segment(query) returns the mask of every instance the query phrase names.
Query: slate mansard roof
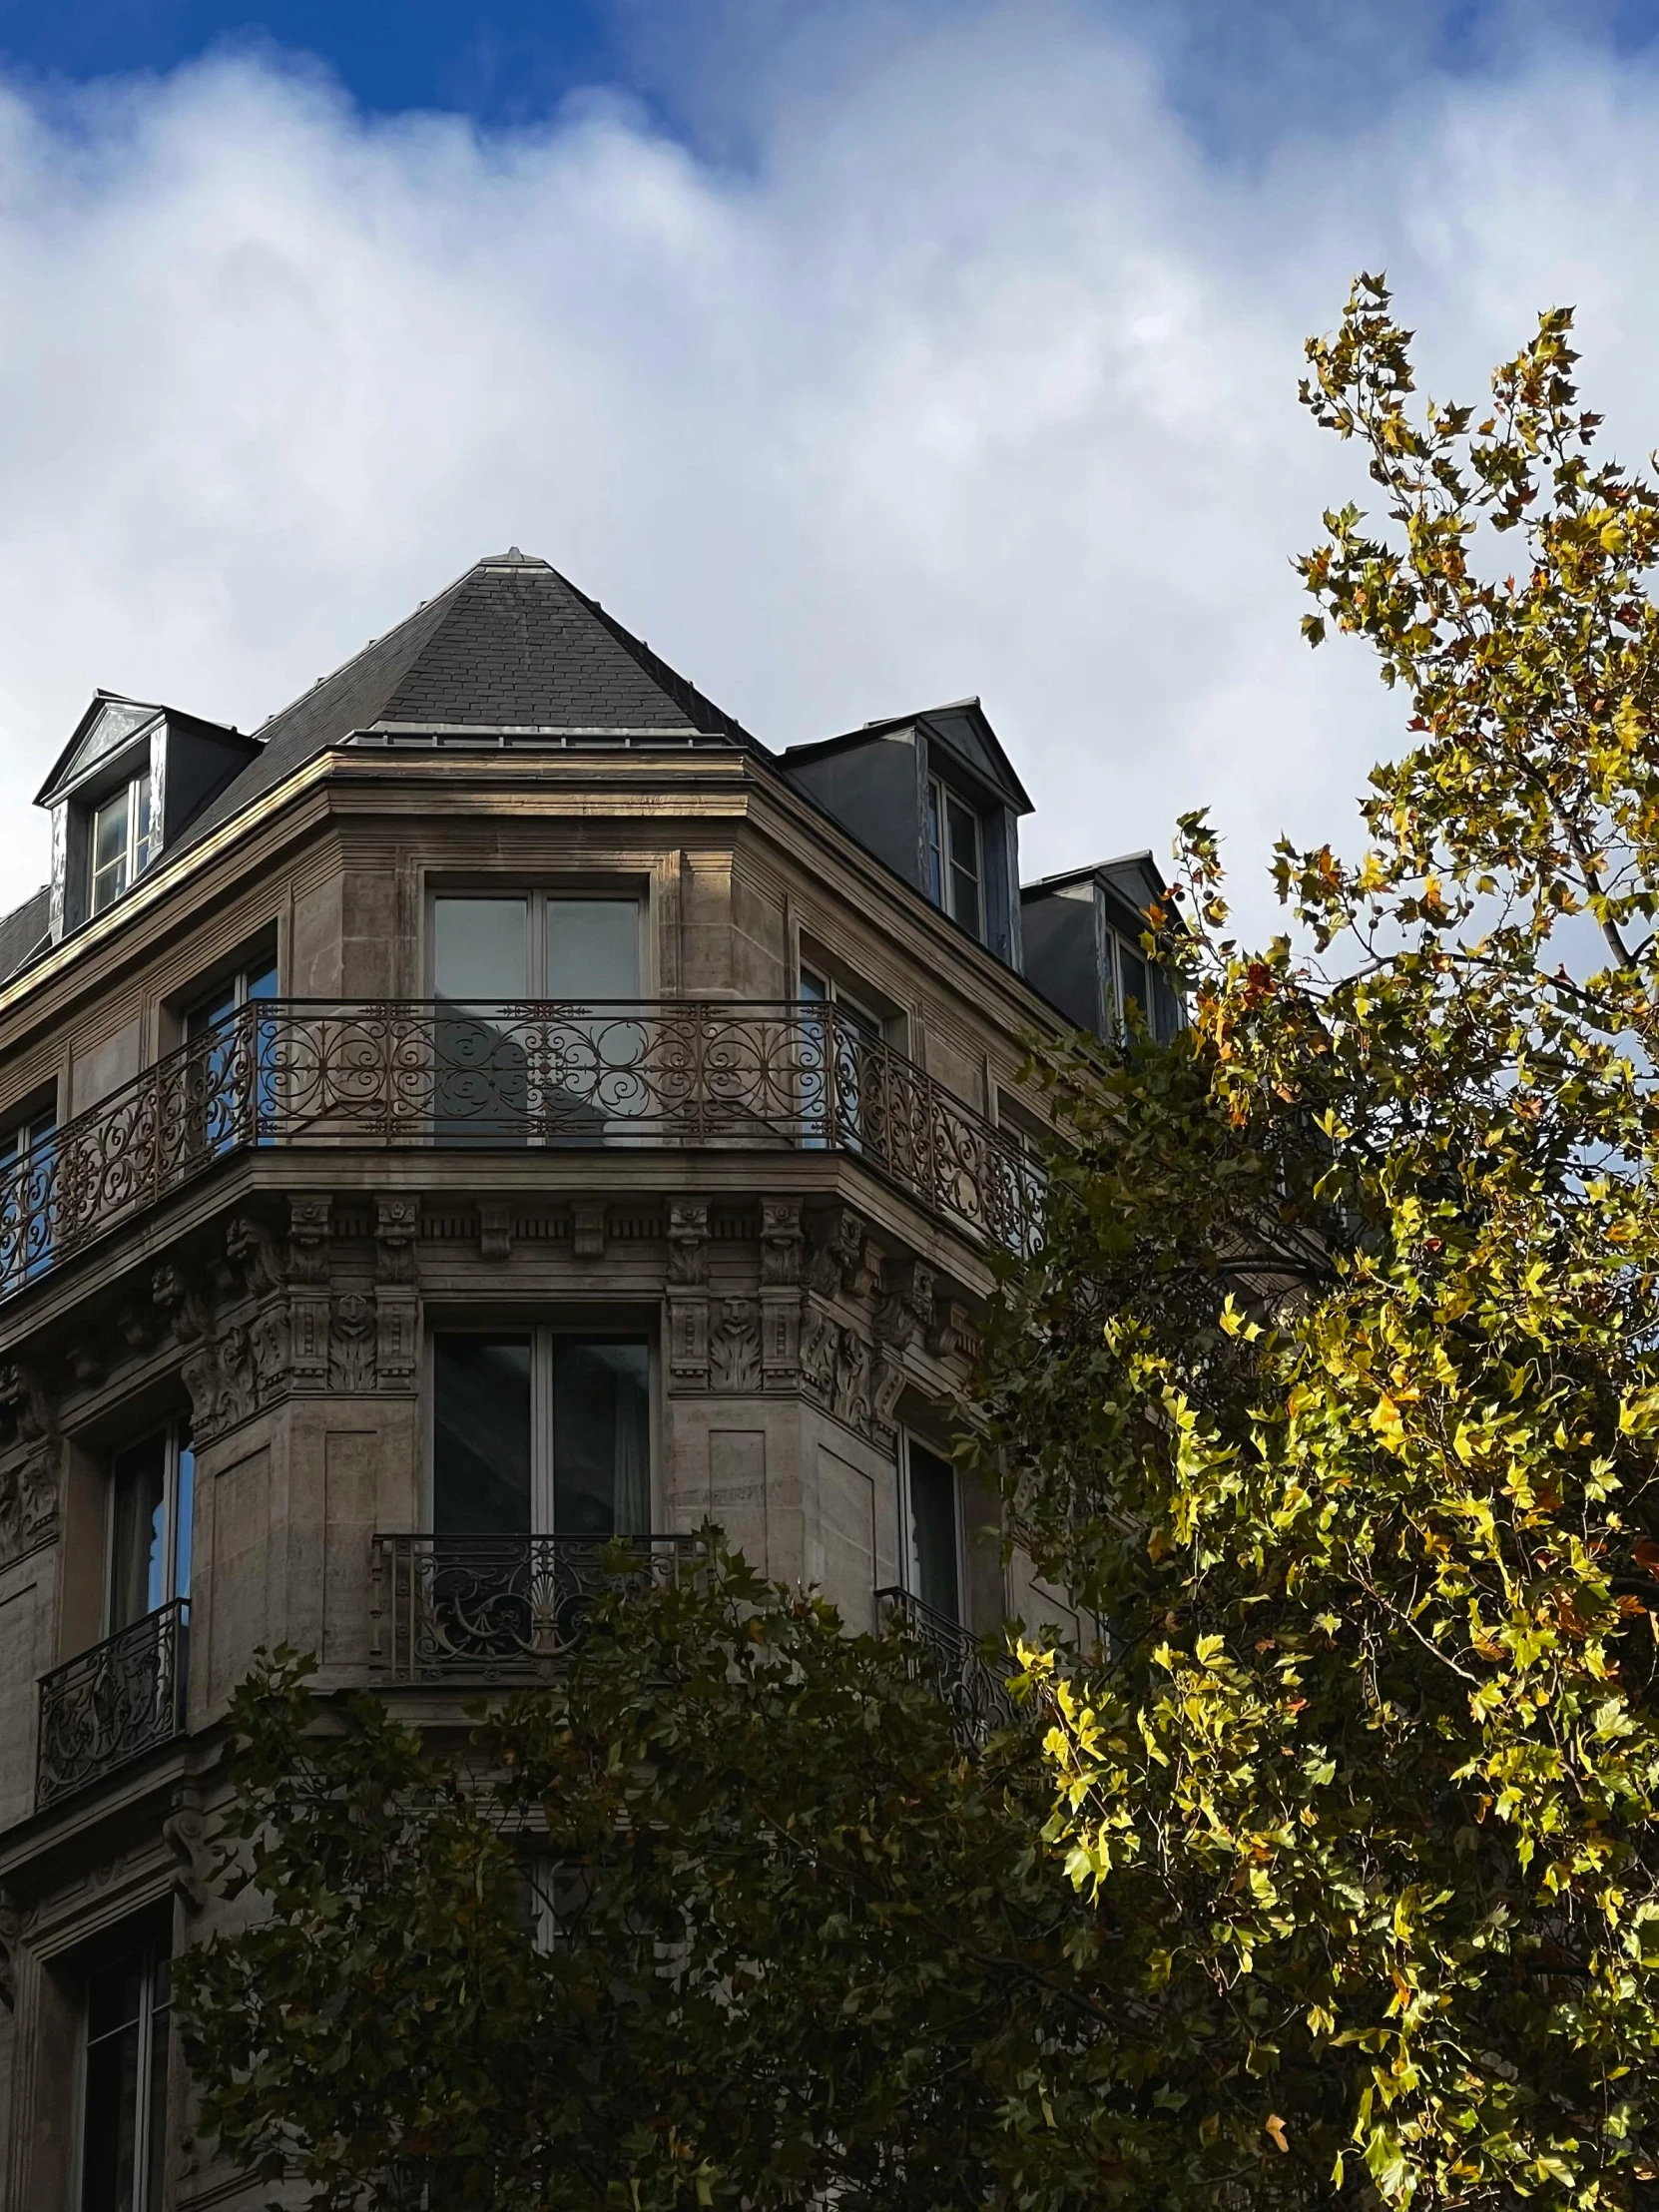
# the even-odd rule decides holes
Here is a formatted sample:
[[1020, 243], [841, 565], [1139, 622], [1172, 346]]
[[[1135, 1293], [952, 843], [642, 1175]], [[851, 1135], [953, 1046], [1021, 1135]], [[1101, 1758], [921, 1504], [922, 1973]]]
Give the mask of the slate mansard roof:
[[515, 549], [482, 559], [433, 599], [272, 718], [256, 734], [264, 744], [260, 756], [191, 827], [191, 838], [232, 816], [319, 753], [356, 734], [493, 733], [628, 741], [755, 743], [741, 726], [546, 562]]

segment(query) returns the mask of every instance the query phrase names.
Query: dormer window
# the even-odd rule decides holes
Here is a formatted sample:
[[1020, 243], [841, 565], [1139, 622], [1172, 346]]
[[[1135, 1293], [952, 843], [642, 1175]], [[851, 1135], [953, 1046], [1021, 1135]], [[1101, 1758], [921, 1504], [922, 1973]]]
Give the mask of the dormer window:
[[97, 914], [119, 897], [149, 864], [153, 855], [153, 818], [149, 769], [132, 778], [94, 811], [90, 841], [90, 880], [89, 913]]
[[983, 939], [983, 858], [980, 821], [974, 810], [936, 776], [929, 779], [926, 830], [929, 892], [935, 902], [978, 939]]

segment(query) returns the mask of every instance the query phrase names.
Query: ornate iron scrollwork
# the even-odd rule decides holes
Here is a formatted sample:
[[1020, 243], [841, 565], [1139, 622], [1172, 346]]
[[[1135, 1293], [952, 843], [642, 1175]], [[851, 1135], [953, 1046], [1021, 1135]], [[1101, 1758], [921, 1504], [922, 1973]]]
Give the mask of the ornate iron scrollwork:
[[372, 1660], [400, 1684], [457, 1680], [486, 1683], [545, 1679], [567, 1661], [578, 1643], [595, 1597], [606, 1586], [640, 1590], [672, 1580], [696, 1554], [694, 1537], [653, 1535], [619, 1538], [421, 1533], [375, 1535], [372, 1597]]
[[184, 1733], [189, 1604], [178, 1599], [150, 1613], [41, 1678], [36, 1807], [41, 1807]]
[[884, 1624], [893, 1622], [916, 1646], [919, 1664], [931, 1674], [951, 1714], [958, 1738], [966, 1744], [982, 1743], [990, 1734], [1015, 1725], [1021, 1712], [1006, 1684], [1011, 1667], [999, 1667], [978, 1638], [957, 1622], [927, 1606], [911, 1592], [891, 1586], [875, 1592], [878, 1616]]
[[596, 1006], [549, 1001], [466, 1007], [428, 1001], [256, 1001], [60, 1128], [36, 1154], [0, 1178], [0, 1298], [14, 1294], [87, 1244], [234, 1154], [267, 1146], [487, 1149], [637, 1145], [848, 1151], [958, 1229], [1003, 1249], [1029, 1249], [1040, 1212], [1042, 1173], [1019, 1148], [884, 1041], [825, 1003], [630, 1002]]

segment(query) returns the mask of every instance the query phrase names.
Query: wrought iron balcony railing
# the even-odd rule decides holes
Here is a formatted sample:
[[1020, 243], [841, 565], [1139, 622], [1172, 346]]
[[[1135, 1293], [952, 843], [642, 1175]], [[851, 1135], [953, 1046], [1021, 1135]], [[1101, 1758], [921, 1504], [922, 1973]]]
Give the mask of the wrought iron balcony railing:
[[896, 1620], [916, 1645], [921, 1665], [930, 1672], [953, 1718], [958, 1737], [966, 1743], [981, 1743], [988, 1735], [1014, 1725], [1021, 1711], [1006, 1685], [1013, 1663], [1001, 1664], [988, 1653], [982, 1641], [961, 1624], [930, 1607], [906, 1589], [890, 1587], [875, 1592], [878, 1619], [883, 1623]]
[[669, 1582], [689, 1565], [698, 1547], [692, 1536], [646, 1535], [626, 1538], [418, 1533], [374, 1535], [370, 1592], [371, 1662], [393, 1683], [487, 1683], [545, 1680], [567, 1661], [579, 1641], [596, 1595], [605, 1587], [641, 1589]]
[[41, 1808], [184, 1733], [188, 1646], [188, 1603], [177, 1600], [146, 1615], [41, 1678], [36, 1803]]
[[93, 1108], [60, 1127], [0, 1179], [0, 1298], [13, 1294], [99, 1237], [235, 1154], [266, 1147], [500, 1149], [632, 1146], [823, 1150], [853, 1154], [945, 1221], [983, 1243], [1021, 1251], [1035, 1240], [1043, 1174], [1024, 1151], [899, 1052], [830, 1005], [814, 1002], [536, 1002], [464, 1007], [435, 1002], [258, 1001], [159, 1062]]

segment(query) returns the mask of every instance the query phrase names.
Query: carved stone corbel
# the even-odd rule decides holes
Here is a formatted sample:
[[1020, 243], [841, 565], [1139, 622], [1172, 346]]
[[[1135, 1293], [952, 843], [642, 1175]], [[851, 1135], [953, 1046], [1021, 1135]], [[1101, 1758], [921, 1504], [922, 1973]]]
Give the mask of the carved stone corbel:
[[215, 1856], [208, 1840], [206, 1819], [198, 1806], [188, 1797], [177, 1801], [174, 1810], [162, 1825], [161, 1834], [176, 1864], [172, 1888], [190, 1914], [200, 1913], [209, 1903]]
[[681, 1199], [670, 1201], [667, 1235], [668, 1332], [671, 1386], [680, 1389], [706, 1387], [710, 1377], [709, 1210], [705, 1200]]
[[820, 1295], [829, 1296], [838, 1289], [851, 1298], [866, 1295], [871, 1282], [867, 1251], [867, 1229], [863, 1219], [849, 1208], [838, 1206], [813, 1220], [810, 1233], [813, 1248], [809, 1269], [809, 1283]]
[[325, 1197], [298, 1197], [289, 1199], [287, 1361], [292, 1388], [318, 1390], [325, 1388], [329, 1370], [330, 1304], [328, 1287], [331, 1228], [331, 1201]]
[[499, 1202], [484, 1202], [478, 1207], [478, 1246], [480, 1259], [491, 1264], [504, 1264], [511, 1255], [513, 1222], [511, 1205]]
[[0, 1449], [0, 1563], [6, 1563], [54, 1536], [58, 1523], [61, 1446], [54, 1410], [32, 1369], [13, 1363], [0, 1369], [0, 1418], [6, 1438]]
[[[400, 1392], [414, 1389], [418, 1368], [419, 1298], [416, 1283], [416, 1239], [418, 1234], [419, 1200], [413, 1197], [377, 1198], [375, 1224], [376, 1285], [373, 1297], [374, 1341], [370, 1358], [379, 1387]], [[336, 1302], [336, 1333], [341, 1328], [343, 1299]]]
[[959, 1301], [937, 1298], [924, 1340], [927, 1351], [936, 1358], [952, 1361], [971, 1361], [979, 1350], [977, 1336], [969, 1310]]
[[877, 1341], [895, 1354], [901, 1354], [931, 1327], [935, 1297], [935, 1271], [925, 1263], [914, 1259], [889, 1263], [884, 1269], [882, 1290], [874, 1314], [874, 1331]]
[[762, 1210], [761, 1245], [761, 1322], [763, 1382], [767, 1388], [794, 1387], [799, 1378], [803, 1297], [804, 1238], [801, 1203], [796, 1200], [764, 1200]]

